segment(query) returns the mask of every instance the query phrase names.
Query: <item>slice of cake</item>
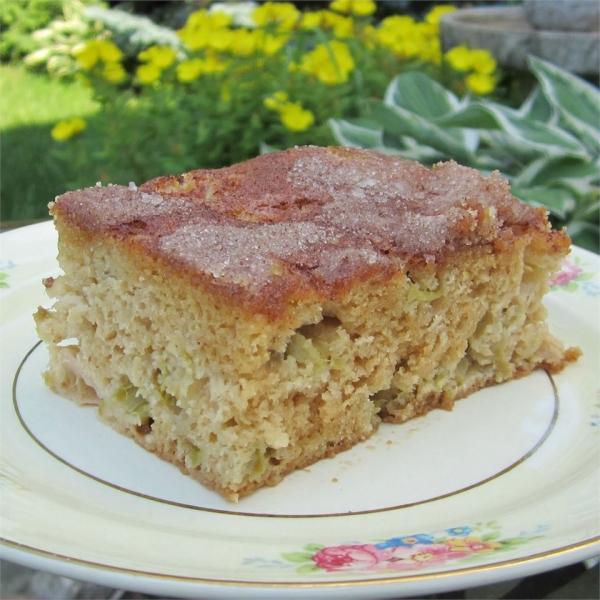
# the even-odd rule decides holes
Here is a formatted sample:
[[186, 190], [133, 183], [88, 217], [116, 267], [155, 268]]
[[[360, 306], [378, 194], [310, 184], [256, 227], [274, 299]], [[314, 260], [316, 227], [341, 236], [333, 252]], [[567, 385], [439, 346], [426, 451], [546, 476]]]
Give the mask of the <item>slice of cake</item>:
[[50, 205], [59, 235], [59, 262], [65, 274], [44, 282], [55, 306], [36, 312], [39, 335], [49, 345], [50, 363], [44, 379], [53, 390], [80, 403], [96, 403], [102, 420], [232, 501], [266, 485], [274, 485], [290, 472], [347, 449], [372, 435], [382, 420], [399, 423], [438, 407], [451, 408], [455, 400], [483, 387], [521, 376], [539, 367], [555, 372], [577, 358], [578, 350], [566, 349], [548, 332], [542, 300], [550, 277], [570, 248], [566, 234], [551, 230], [544, 210], [518, 203], [497, 173], [488, 178], [450, 161], [430, 169], [409, 161], [359, 149], [304, 147], [264, 156], [221, 170], [201, 170], [127, 187], [112, 185], [67, 193]]

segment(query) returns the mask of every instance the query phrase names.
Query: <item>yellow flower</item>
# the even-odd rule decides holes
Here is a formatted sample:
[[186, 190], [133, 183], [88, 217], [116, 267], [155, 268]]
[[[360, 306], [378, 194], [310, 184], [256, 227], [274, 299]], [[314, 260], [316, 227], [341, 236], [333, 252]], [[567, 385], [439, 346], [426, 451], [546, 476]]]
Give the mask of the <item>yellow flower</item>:
[[454, 538], [448, 538], [443, 543], [451, 548], [452, 551], [457, 552], [483, 553], [492, 552], [502, 547], [502, 543], [490, 541], [484, 541], [480, 538], [475, 536], [466, 536], [468, 537]]
[[84, 69], [90, 70], [100, 61], [107, 63], [114, 63], [118, 62], [122, 59], [123, 55], [120, 49], [112, 42], [108, 40], [90, 40], [81, 46], [77, 46], [73, 51], [79, 66]]
[[415, 58], [440, 64], [441, 60], [441, 48], [438, 34], [434, 26], [426, 22], [416, 22], [411, 17], [396, 15], [382, 20], [380, 26], [369, 31], [367, 41], [372, 41], [390, 50], [398, 57], [403, 59], [410, 58]]
[[410, 17], [406, 16], [394, 15], [383, 19], [380, 25], [374, 32], [374, 36], [377, 42], [383, 46], [390, 49], [397, 54], [404, 54], [404, 46], [407, 39], [414, 37], [416, 30], [416, 22]]
[[416, 37], [405, 39], [401, 49], [401, 54], [408, 58], [412, 58], [420, 56], [421, 52], [423, 49], [423, 44], [421, 40]]
[[375, 2], [371, 0], [335, 0], [330, 3], [330, 8], [335, 11], [345, 14], [352, 14], [359, 17], [367, 16], [373, 14], [376, 10], [377, 7]]
[[227, 69], [227, 63], [219, 60], [217, 56], [213, 54], [208, 54], [205, 59], [196, 58], [184, 61], [177, 65], [177, 77], [180, 82], [187, 83], [196, 80], [203, 74], [212, 74], [222, 72]]
[[299, 66], [292, 67], [297, 68], [302, 71], [315, 76], [323, 83], [327, 85], [333, 85], [346, 82], [350, 74], [355, 67], [355, 63], [349, 48], [345, 43], [335, 40], [325, 44], [319, 44], [310, 52], [304, 55]]
[[279, 91], [268, 97], [263, 101], [264, 106], [271, 110], [278, 110], [284, 105], [288, 102], [289, 98], [288, 94], [283, 91]]
[[108, 40], [99, 40], [97, 44], [99, 56], [101, 60], [108, 63], [111, 62], [117, 62], [123, 59], [123, 54], [119, 48], [112, 41]]
[[219, 60], [218, 57], [212, 54], [208, 54], [202, 63], [201, 68], [201, 72], [209, 74], [222, 72], [227, 69], [227, 64]]
[[256, 50], [257, 50], [269, 56], [275, 54], [285, 46], [289, 38], [287, 35], [273, 35], [260, 30], [256, 32]]
[[309, 110], [304, 108], [300, 102], [290, 102], [288, 94], [284, 91], [279, 91], [264, 99], [263, 104], [267, 108], [278, 112], [282, 123], [288, 130], [297, 132], [306, 130], [313, 124], [315, 119], [313, 113]]
[[324, 11], [318, 10], [320, 11], [308, 11], [302, 14], [300, 25], [301, 29], [307, 29], [309, 30], [324, 27]]
[[335, 36], [339, 38], [352, 38], [354, 35], [354, 22], [351, 17], [347, 17], [339, 16], [333, 25], [332, 29]]
[[220, 38], [226, 39], [229, 44], [229, 38], [226, 38], [229, 25], [231, 24], [232, 17], [222, 12], [209, 13], [204, 9], [193, 13], [189, 16], [184, 28], [178, 31], [177, 33], [187, 47], [193, 50], [203, 49], [211, 44], [218, 44]]
[[472, 73], [467, 77], [465, 82], [469, 90], [479, 95], [486, 95], [493, 91], [495, 86], [495, 80], [493, 76], [483, 73]]
[[222, 30], [230, 27], [233, 20], [233, 16], [219, 11], [208, 14], [208, 18], [207, 22], [210, 28], [214, 30]]
[[284, 2], [270, 2], [268, 1], [256, 8], [252, 13], [252, 17], [257, 26], [261, 27], [274, 26], [280, 31], [291, 31], [298, 23], [301, 15], [297, 8], [292, 3]]
[[433, 8], [425, 17], [426, 22], [432, 25], [438, 26], [441, 18], [444, 14], [448, 14], [457, 10], [456, 6], [448, 5], [438, 5]]
[[199, 77], [203, 70], [203, 60], [196, 58], [184, 61], [183, 61], [177, 65], [177, 77], [179, 81], [185, 83], [193, 81]]
[[160, 79], [162, 72], [159, 67], [152, 63], [149, 63], [138, 66], [136, 73], [137, 78], [140, 83], [144, 85], [148, 85], [153, 83]]
[[408, 16], [394, 15], [395, 16], [388, 17], [382, 20], [379, 29], [404, 34], [410, 31], [415, 26], [415, 22], [413, 18]]
[[197, 50], [202, 48], [206, 46], [206, 41], [198, 30], [185, 26], [183, 29], [177, 31], [177, 33], [180, 38], [184, 43], [186, 47], [192, 50]]
[[86, 123], [83, 119], [76, 117], [64, 120], [57, 123], [51, 131], [51, 136], [54, 140], [62, 142], [71, 138], [75, 135], [82, 132], [86, 127]]
[[456, 70], [465, 72], [474, 71], [467, 77], [466, 82], [467, 87], [472, 91], [481, 95], [489, 93], [495, 88], [495, 79], [492, 75], [496, 69], [496, 62], [490, 52], [484, 49], [470, 50], [464, 45], [450, 49], [444, 56], [445, 60]]
[[165, 69], [172, 65], [176, 58], [177, 54], [175, 50], [169, 46], [153, 46], [137, 54], [139, 59], [138, 60], [152, 64], [160, 69]]
[[477, 49], [471, 51], [472, 63], [472, 67], [477, 73], [491, 75], [496, 69], [496, 62], [492, 54], [487, 49]]
[[313, 11], [304, 13], [301, 20], [300, 25], [301, 29], [310, 30], [319, 28], [332, 31], [336, 37], [343, 38], [350, 38], [354, 36], [354, 22], [352, 18], [327, 10], [322, 10], [318, 11]]
[[101, 73], [103, 78], [111, 83], [118, 83], [122, 81], [126, 76], [126, 72], [121, 63], [119, 62], [110, 62], [106, 63]]
[[424, 40], [439, 39], [439, 30], [436, 26], [426, 22], [421, 22], [416, 24], [415, 28], [418, 33]]
[[236, 56], [251, 56], [257, 53], [261, 53], [270, 56], [280, 51], [289, 40], [288, 34], [276, 34], [268, 33], [263, 30], [257, 30], [249, 31], [242, 28], [231, 33], [234, 33], [229, 51]]
[[333, 31], [334, 35], [341, 38], [348, 38], [353, 36], [354, 30], [354, 22], [352, 17], [346, 16], [328, 10], [324, 10], [322, 16], [323, 20], [322, 25], [323, 28]]
[[99, 60], [99, 53], [96, 40], [91, 40], [84, 44], [85, 45], [75, 47], [73, 51], [77, 62], [80, 67], [87, 70], [92, 69]]
[[237, 56], [251, 56], [256, 50], [257, 41], [256, 32], [243, 29], [236, 30], [231, 44], [230, 51]]
[[188, 27], [192, 29], [223, 29], [229, 27], [232, 21], [232, 16], [222, 12], [216, 12], [209, 14], [205, 8], [204, 9], [191, 13], [186, 22], [185, 27]]
[[374, 31], [374, 39], [381, 45], [387, 48], [392, 49], [396, 48], [399, 44], [401, 39], [394, 31], [389, 28], [382, 27]]
[[282, 123], [288, 130], [296, 132], [304, 131], [310, 127], [314, 123], [315, 119], [313, 113], [309, 110], [303, 108], [300, 102], [289, 103], [285, 104], [280, 110], [280, 118]]
[[455, 69], [461, 71], [469, 71], [473, 65], [472, 52], [464, 45], [457, 46], [447, 51], [444, 56], [445, 60]]
[[207, 47], [221, 52], [229, 50], [234, 42], [235, 32], [229, 29], [218, 29], [210, 32], [206, 37], [206, 45]]

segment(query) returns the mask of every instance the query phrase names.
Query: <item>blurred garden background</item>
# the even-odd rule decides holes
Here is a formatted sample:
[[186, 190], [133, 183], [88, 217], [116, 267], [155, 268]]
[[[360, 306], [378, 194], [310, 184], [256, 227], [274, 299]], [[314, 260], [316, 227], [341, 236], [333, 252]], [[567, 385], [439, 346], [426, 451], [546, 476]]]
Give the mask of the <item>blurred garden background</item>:
[[[329, 2], [265, 2], [46, 0], [4, 0], [0, 4], [0, 128], [0, 165], [1, 222], [27, 222], [47, 218], [47, 205], [57, 194], [97, 183], [141, 183], [156, 176], [226, 166], [266, 152], [303, 144], [361, 146], [428, 163], [451, 159], [488, 173], [497, 169], [510, 180], [515, 195], [525, 202], [546, 205], [556, 227], [567, 227], [576, 244], [598, 251], [600, 152], [600, 101], [597, 72], [575, 73], [544, 57], [531, 56], [521, 67], [503, 64], [491, 49], [466, 43], [443, 44], [443, 24], [459, 11], [507, 7], [520, 10], [521, 2], [459, 2], [340, 0]], [[594, 25], [579, 35], [596, 35]]]

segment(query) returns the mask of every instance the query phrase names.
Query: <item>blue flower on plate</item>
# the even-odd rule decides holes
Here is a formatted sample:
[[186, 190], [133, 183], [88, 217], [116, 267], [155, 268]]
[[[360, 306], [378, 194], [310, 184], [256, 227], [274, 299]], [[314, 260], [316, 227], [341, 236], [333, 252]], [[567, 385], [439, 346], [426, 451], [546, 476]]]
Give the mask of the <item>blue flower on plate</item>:
[[583, 283], [582, 288], [587, 295], [596, 296], [600, 295], [600, 283], [593, 281], [587, 281]]
[[450, 535], [456, 537], [464, 537], [468, 535], [473, 532], [473, 528], [466, 526], [460, 526], [456, 527], [445, 530]]
[[418, 544], [430, 544], [434, 542], [434, 537], [427, 534], [416, 534], [408, 536], [391, 538], [383, 542], [375, 544], [376, 549], [384, 549], [398, 547], [409, 547]]

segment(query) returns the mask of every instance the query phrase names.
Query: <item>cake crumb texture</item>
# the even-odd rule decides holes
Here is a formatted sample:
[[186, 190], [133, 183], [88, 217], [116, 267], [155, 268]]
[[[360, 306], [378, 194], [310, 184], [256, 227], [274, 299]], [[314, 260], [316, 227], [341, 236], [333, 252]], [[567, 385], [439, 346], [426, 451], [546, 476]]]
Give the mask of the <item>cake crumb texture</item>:
[[233, 502], [263, 486], [275, 485], [287, 474], [367, 440], [382, 420], [400, 423], [438, 407], [450, 409], [455, 401], [479, 389], [524, 375], [539, 367], [556, 373], [580, 355], [578, 349], [567, 349], [549, 333], [542, 301], [552, 275], [570, 249], [566, 234], [551, 229], [545, 211], [514, 200], [506, 182], [496, 173], [489, 177], [451, 162], [428, 167], [368, 150], [304, 147], [266, 155], [225, 169], [193, 171], [179, 176], [158, 178], [142, 185], [95, 187], [61, 195], [51, 206], [59, 236], [59, 263], [65, 274], [44, 282], [54, 305], [36, 312], [37, 330], [51, 352], [45, 381], [53, 390], [80, 403], [96, 404], [101, 419]]

